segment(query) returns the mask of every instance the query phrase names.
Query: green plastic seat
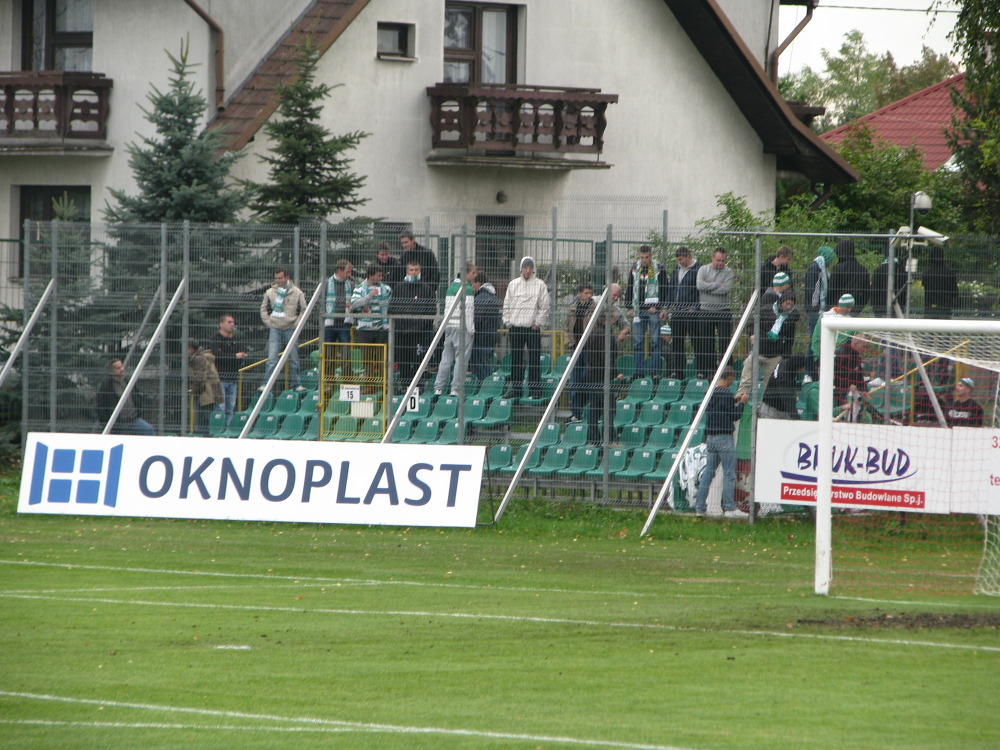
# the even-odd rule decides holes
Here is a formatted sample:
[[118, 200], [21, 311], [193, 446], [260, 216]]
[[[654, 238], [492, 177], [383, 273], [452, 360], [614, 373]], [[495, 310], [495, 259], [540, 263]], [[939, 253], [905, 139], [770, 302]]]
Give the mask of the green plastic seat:
[[356, 435], [348, 440], [352, 442], [380, 442], [384, 433], [384, 421], [380, 418], [367, 418], [361, 424]]
[[460, 432], [458, 420], [453, 419], [451, 420], [445, 420], [442, 427], [441, 432], [435, 444], [442, 445], [455, 445], [459, 443]]
[[455, 419], [458, 407], [458, 398], [451, 396], [441, 396], [435, 403], [429, 417], [434, 419], [443, 420]]
[[685, 428], [690, 425], [695, 413], [695, 408], [690, 403], [682, 402], [678, 402], [671, 405], [664, 424], [668, 426], [679, 427]]
[[274, 439], [280, 439], [285, 440], [296, 439], [304, 430], [307, 417], [297, 412], [284, 416], [281, 422], [281, 426], [273, 436]]
[[495, 399], [490, 404], [484, 417], [476, 420], [468, 420], [468, 422], [476, 427], [483, 428], [495, 427], [509, 424], [513, 411], [512, 399]]
[[536, 445], [541, 448], [546, 448], [559, 443], [561, 431], [561, 427], [558, 423], [550, 422], [544, 425]]
[[558, 470], [554, 473], [557, 477], [573, 479], [582, 477], [597, 467], [600, 456], [600, 449], [590, 446], [582, 446], [575, 449], [570, 463], [566, 468]]
[[565, 371], [572, 354], [562, 354], [557, 357], [553, 365], [549, 374], [557, 380], [560, 378]]
[[313, 415], [317, 413], [320, 400], [320, 395], [318, 390], [311, 390], [303, 393], [296, 412], [305, 416]]
[[657, 452], [650, 450], [645, 449], [635, 451], [632, 456], [627, 468], [620, 472], [616, 472], [616, 478], [623, 479], [644, 479], [655, 468], [657, 459]]
[[249, 412], [240, 412], [233, 415], [233, 417], [223, 436], [229, 438], [237, 438], [241, 433], [245, 425], [249, 418]]
[[350, 441], [357, 433], [358, 429], [358, 419], [350, 416], [340, 416], [333, 423], [329, 431], [324, 434], [324, 439], [329, 441], [340, 442]]
[[318, 414], [308, 416], [304, 415], [304, 424], [301, 433], [292, 439], [299, 440], [318, 440], [319, 426], [321, 423], [321, 419]]
[[408, 442], [414, 427], [414, 421], [406, 417], [402, 417], [397, 423], [390, 442], [395, 443], [403, 443]]
[[710, 384], [710, 380], [700, 380], [696, 379], [687, 381], [685, 386], [683, 395], [680, 401], [686, 403], [698, 405], [702, 402]]
[[292, 390], [288, 390], [283, 392], [276, 397], [271, 411], [276, 414], [284, 415], [293, 413], [297, 411], [299, 407], [299, 402], [300, 398], [298, 393]]
[[631, 378], [635, 372], [634, 367], [634, 356], [626, 354], [622, 354], [617, 356], [615, 363], [615, 372], [622, 375], [626, 378]]
[[650, 428], [662, 424], [666, 414], [666, 410], [664, 404], [653, 401], [648, 401], [641, 405], [636, 424]]
[[627, 426], [620, 433], [619, 440], [622, 446], [631, 450], [639, 449], [645, 446], [648, 428], [644, 426], [636, 424]]
[[558, 445], [554, 445], [545, 450], [544, 457], [538, 466], [527, 470], [526, 473], [531, 476], [549, 476], [554, 474], [558, 470], [567, 468], [571, 454], [571, 450], [566, 447]]
[[[528, 445], [525, 444], [519, 447], [509, 466], [500, 468], [499, 473], [506, 475], [513, 476], [515, 473], [527, 450]], [[525, 471], [529, 470], [538, 466], [543, 452], [536, 446], [525, 465]]]
[[653, 428], [648, 435], [645, 447], [651, 450], [662, 451], [671, 448], [675, 444], [677, 431], [676, 427], [668, 425], [660, 425]]
[[301, 385], [308, 390], [318, 390], [320, 378], [318, 369], [313, 368], [308, 370], [301, 372], [300, 377]]
[[498, 364], [493, 373], [494, 376], [498, 376], [504, 378], [505, 380], [509, 378], [511, 373], [511, 352], [506, 352], [500, 359]]
[[325, 403], [325, 414], [333, 416], [349, 416], [351, 409], [351, 402], [348, 401], [332, 400]]
[[526, 395], [522, 396], [518, 399], [520, 404], [529, 405], [538, 405], [548, 403], [554, 392], [558, 378], [551, 376], [541, 378], [543, 379], [539, 397], [533, 397]]
[[[624, 448], [609, 448], [607, 453], [609, 464], [609, 474], [613, 480], [616, 475], [625, 469], [627, 465], [629, 455], [629, 451]], [[600, 480], [603, 476], [603, 465], [599, 461], [593, 470], [586, 472], [585, 476], [591, 479]]]
[[467, 423], [477, 420], [482, 419], [485, 415], [487, 404], [487, 400], [477, 397], [466, 399], [463, 411], [463, 416]]
[[506, 379], [503, 375], [493, 374], [482, 381], [479, 392], [475, 396], [488, 400], [498, 398], [503, 395], [506, 387]]
[[576, 448], [585, 445], [587, 441], [589, 429], [589, 425], [584, 422], [567, 425], [562, 437], [561, 444], [570, 448]]
[[663, 379], [659, 383], [653, 396], [653, 400], [662, 404], [670, 404], [680, 400], [683, 393], [683, 382], [676, 379]]
[[630, 384], [628, 393], [624, 400], [633, 404], [642, 404], [652, 399], [654, 384], [652, 378], [638, 378]]
[[491, 472], [497, 471], [502, 468], [509, 466], [513, 458], [514, 452], [512, 448], [509, 444], [497, 444], [489, 447], [486, 454], [484, 470]]
[[274, 413], [260, 414], [247, 436], [255, 439], [271, 438], [276, 434], [280, 426], [281, 420], [281, 416]]
[[210, 437], [224, 437], [226, 432], [226, 423], [227, 417], [225, 412], [212, 412], [209, 418], [208, 432]]
[[440, 424], [438, 420], [434, 419], [423, 419], [416, 423], [410, 438], [406, 441], [409, 443], [424, 444], [432, 444], [437, 441], [440, 430]]
[[635, 404], [625, 401], [618, 401], [615, 408], [614, 426], [617, 431], [634, 423], [637, 412], [637, 408]]

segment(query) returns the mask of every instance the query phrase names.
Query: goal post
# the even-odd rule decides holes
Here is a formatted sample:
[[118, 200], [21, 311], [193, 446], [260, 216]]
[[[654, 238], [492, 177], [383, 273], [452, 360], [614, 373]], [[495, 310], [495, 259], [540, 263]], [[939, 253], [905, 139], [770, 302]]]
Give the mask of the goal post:
[[[1000, 384], [1000, 321], [967, 321], [827, 317], [821, 318], [819, 408], [815, 456], [816, 517], [814, 590], [818, 594], [829, 594], [834, 577], [834, 561], [842, 558], [841, 526], [865, 529], [858, 571], [872, 580], [894, 565], [928, 581], [937, 577], [963, 586], [971, 579], [977, 592], [1000, 594], [1000, 559], [996, 535], [1000, 510], [1000, 436], [997, 395]], [[846, 398], [835, 399], [837, 342], [858, 352], [857, 361], [874, 363], [877, 369], [857, 399], [844, 390], [845, 376], [842, 364], [839, 383]], [[961, 427], [951, 417], [943, 427], [944, 416], [939, 399], [951, 404], [950, 416], [957, 415], [950, 393], [963, 378], [974, 385], [974, 399], [984, 412], [982, 427]], [[923, 546], [949, 524], [964, 533], [962, 554], [947, 550], [930, 551]], [[893, 546], [900, 553], [896, 562], [889, 555]], [[946, 546], [950, 539], [942, 531], [939, 541]], [[938, 376], [938, 383], [927, 374], [931, 367]], [[845, 360], [853, 355], [843, 350]]]

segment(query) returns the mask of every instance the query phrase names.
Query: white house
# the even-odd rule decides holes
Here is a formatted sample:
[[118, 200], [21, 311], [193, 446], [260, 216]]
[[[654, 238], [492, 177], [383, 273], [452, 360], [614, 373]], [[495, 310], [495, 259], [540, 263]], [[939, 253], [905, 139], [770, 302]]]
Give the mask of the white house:
[[[265, 172], [257, 157], [268, 148], [261, 126], [275, 109], [274, 85], [289, 78], [294, 46], [309, 34], [323, 50], [317, 77], [337, 87], [324, 109], [323, 122], [334, 133], [360, 130], [372, 133], [355, 152], [355, 171], [366, 176], [364, 213], [398, 225], [415, 224], [430, 213], [446, 216], [450, 225], [499, 226], [510, 232], [547, 230], [538, 215], [576, 196], [598, 196], [610, 201], [657, 196], [675, 228], [716, 212], [715, 196], [727, 192], [746, 196], [753, 211], [772, 208], [777, 175], [800, 174], [818, 185], [855, 181], [856, 172], [798, 121], [769, 79], [765, 66], [776, 45], [778, 3], [768, 0], [523, 0], [513, 3], [436, 0], [160, 0], [0, 0], [0, 71], [3, 99], [0, 108], [0, 238], [19, 238], [24, 219], [51, 219], [51, 198], [67, 190], [97, 223], [111, 187], [134, 190], [125, 145], [152, 130], [140, 111], [152, 86], [167, 87], [169, 60], [188, 39], [199, 85], [210, 102], [206, 125], [223, 128], [229, 148], [250, 152], [236, 166], [236, 176], [263, 179]], [[18, 277], [17, 243], [1, 244], [5, 280]], [[781, 4], [804, 4], [815, 0], [782, 0]]]

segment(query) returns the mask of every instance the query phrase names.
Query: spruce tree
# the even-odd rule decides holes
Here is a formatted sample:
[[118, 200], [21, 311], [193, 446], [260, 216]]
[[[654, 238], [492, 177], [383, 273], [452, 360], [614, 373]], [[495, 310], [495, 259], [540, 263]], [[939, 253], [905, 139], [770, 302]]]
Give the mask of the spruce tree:
[[200, 223], [231, 223], [245, 204], [244, 190], [226, 185], [234, 158], [230, 155], [220, 155], [216, 152], [221, 136], [218, 132], [202, 130], [202, 119], [207, 107], [206, 99], [190, 79], [193, 64], [188, 61], [189, 43], [182, 43], [179, 57], [167, 53], [172, 66], [169, 88], [164, 92], [154, 87], [148, 97], [150, 109], [143, 108], [147, 119], [155, 128], [155, 135], [142, 137], [140, 143], [128, 143], [129, 160], [139, 191], [137, 195], [128, 195], [122, 190], [110, 190], [116, 205], [107, 205], [103, 213], [108, 221], [116, 224], [190, 221]]
[[278, 87], [279, 104], [277, 118], [265, 124], [264, 130], [273, 143], [271, 154], [259, 157], [269, 168], [269, 183], [246, 183], [253, 195], [250, 205], [257, 217], [270, 224], [298, 224], [302, 219], [324, 220], [331, 214], [355, 209], [368, 201], [358, 195], [366, 179], [349, 171], [353, 160], [346, 155], [369, 134], [358, 131], [336, 136], [319, 123], [323, 103], [331, 94], [333, 87], [316, 81], [316, 69], [320, 55], [314, 44], [309, 40], [299, 48], [296, 63], [297, 74], [293, 82]]

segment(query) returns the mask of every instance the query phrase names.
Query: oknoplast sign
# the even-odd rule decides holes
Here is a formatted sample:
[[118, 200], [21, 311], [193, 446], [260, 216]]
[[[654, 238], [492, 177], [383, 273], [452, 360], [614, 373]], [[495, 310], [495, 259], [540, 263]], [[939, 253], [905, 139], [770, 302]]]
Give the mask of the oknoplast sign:
[[300, 441], [208, 439], [202, 438], [107, 436], [59, 433], [30, 433], [26, 446], [18, 512], [29, 513], [389, 525], [474, 527], [476, 521], [484, 455], [484, 446], [393, 445]]

